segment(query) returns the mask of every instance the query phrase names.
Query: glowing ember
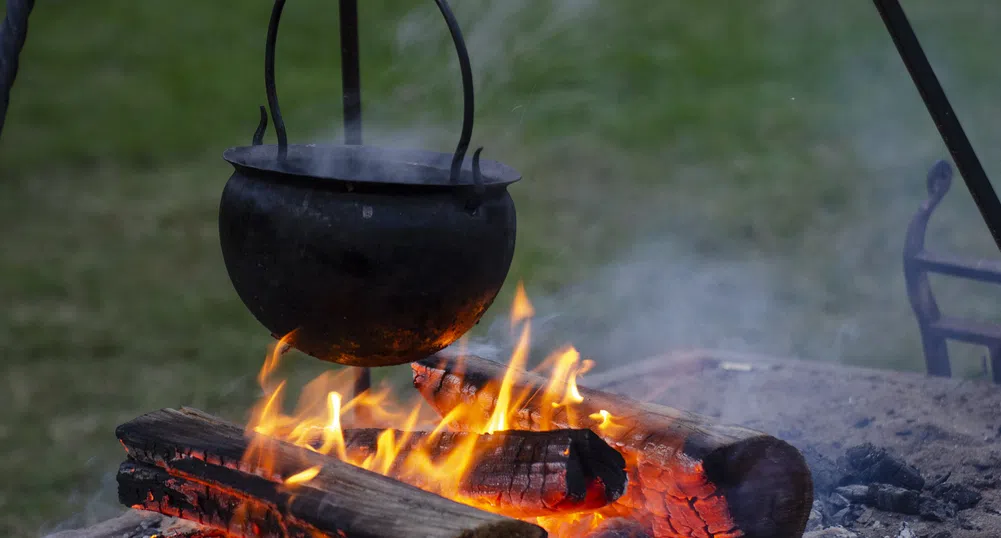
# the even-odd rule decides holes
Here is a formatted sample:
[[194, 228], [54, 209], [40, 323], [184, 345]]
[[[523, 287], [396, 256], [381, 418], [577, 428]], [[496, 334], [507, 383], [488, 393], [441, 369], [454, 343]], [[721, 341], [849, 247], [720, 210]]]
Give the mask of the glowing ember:
[[[401, 402], [390, 398], [390, 386], [368, 391], [349, 400], [355, 373], [350, 369], [325, 373], [305, 384], [292, 414], [286, 414], [281, 407], [287, 384], [285, 380], [275, 378], [281, 358], [295, 337], [293, 333], [281, 339], [267, 358], [257, 379], [265, 394], [254, 407], [248, 430], [332, 456], [362, 468], [406, 482], [430, 492], [489, 511], [513, 517], [498, 506], [463, 497], [458, 488], [474, 465], [479, 451], [475, 436], [468, 436], [444, 454], [436, 450], [438, 434], [445, 431], [470, 430], [483, 435], [509, 429], [529, 398], [542, 398], [542, 430], [553, 430], [553, 416], [566, 417], [573, 428], [589, 428], [599, 433], [615, 426], [613, 417], [605, 410], [588, 415], [575, 409], [584, 400], [577, 388], [577, 378], [593, 366], [592, 361], [583, 361], [575, 349], [569, 348], [549, 356], [534, 372], [548, 371], [549, 381], [543, 395], [516, 390], [518, 377], [528, 364], [533, 310], [523, 287], [518, 285], [510, 317], [512, 334], [517, 338], [505, 375], [498, 383], [497, 404], [490, 416], [484, 416], [481, 405], [460, 406], [440, 418], [417, 393], [411, 401]], [[571, 513], [526, 519], [541, 526], [556, 538], [578, 537], [597, 527], [605, 519], [596, 513]], [[380, 428], [376, 451], [364, 454], [348, 453], [343, 432], [347, 422], [353, 427]], [[258, 436], [244, 455], [244, 461], [263, 470], [265, 474], [274, 474], [268, 443]], [[289, 485], [309, 483], [321, 470], [313, 467], [291, 476], [275, 477]], [[431, 431], [415, 443], [408, 443], [410, 436], [393, 432]]]

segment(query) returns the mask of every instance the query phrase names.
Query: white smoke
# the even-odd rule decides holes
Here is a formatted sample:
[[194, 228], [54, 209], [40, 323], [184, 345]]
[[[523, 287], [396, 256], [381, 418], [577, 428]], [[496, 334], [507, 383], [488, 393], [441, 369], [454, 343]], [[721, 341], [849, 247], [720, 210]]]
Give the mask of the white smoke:
[[[657, 212], [663, 194], [650, 192], [651, 203], [638, 205], [624, 217], [622, 188], [593, 193], [601, 203], [585, 202], [564, 211], [591, 212], [587, 224], [623, 228], [615, 219], [632, 218], [638, 232], [624, 237], [613, 258], [553, 294], [532, 293], [533, 281], [526, 282], [539, 316], [534, 326], [537, 357], [570, 342], [605, 369], [623, 365], [629, 361], [687, 348], [713, 348], [850, 363], [869, 367], [923, 370], [923, 357], [916, 320], [908, 302], [902, 271], [902, 247], [907, 226], [925, 197], [925, 174], [936, 160], [950, 157], [894, 47], [873, 13], [873, 40], [857, 47], [845, 42], [846, 53], [823, 70], [822, 91], [788, 88], [788, 99], [805, 98], [809, 103], [801, 111], [817, 121], [815, 138], [752, 157], [759, 160], [808, 161], [818, 168], [818, 178], [843, 171], [843, 182], [805, 176], [773, 184], [761, 173], [759, 190], [795, 188], [794, 194], [760, 195], [764, 203], [800, 204], [804, 217], [791, 232], [796, 241], [774, 247], [756, 244], [753, 230], [742, 248], [714, 249], [700, 246], [706, 227], [725, 235], [740, 231], [726, 220], [740, 221], [732, 215], [715, 215], [709, 203], [682, 219], [683, 225], [650, 226], [649, 211]], [[914, 7], [914, 20], [931, 59], [988, 172], [999, 164], [991, 150], [1001, 139], [1001, 110], [967, 71], [944, 60], [962, 56], [969, 43], [955, 42], [926, 23], [942, 15], [933, 4]], [[957, 171], [950, 194], [936, 212], [928, 231], [928, 247], [938, 252], [954, 252], [976, 259], [998, 259], [998, 252]], [[933, 277], [936, 296], [945, 312], [973, 319], [997, 320], [999, 291], [992, 287]], [[725, 197], [725, 185], [747, 156], [737, 154], [731, 162], [675, 166], [663, 172], [680, 198], [688, 181], [715, 181]], [[953, 345], [954, 374], [981, 376], [983, 349]], [[501, 357], [509, 350], [507, 323], [500, 315], [482, 340], [498, 344]], [[746, 204], [748, 227], [770, 208]], [[559, 255], [585, 263], [587, 255], [579, 250]], [[499, 303], [492, 312], [503, 311], [508, 305]], [[606, 164], [624, 156], [606, 156]], [[581, 202], [580, 193], [567, 203]], [[595, 187], [584, 180], [579, 188]], [[773, 17], [790, 17], [778, 10]]]

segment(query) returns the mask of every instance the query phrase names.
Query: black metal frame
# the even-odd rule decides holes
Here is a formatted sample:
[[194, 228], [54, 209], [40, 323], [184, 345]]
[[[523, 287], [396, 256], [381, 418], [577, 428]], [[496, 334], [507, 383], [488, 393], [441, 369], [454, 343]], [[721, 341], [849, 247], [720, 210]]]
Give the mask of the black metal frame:
[[[938, 162], [928, 175], [929, 198], [909, 226], [904, 254], [904, 267], [910, 301], [920, 324], [929, 374], [951, 375], [944, 339], [949, 338], [984, 344], [990, 349], [995, 381], [1001, 382], [1001, 327], [983, 326], [941, 317], [928, 283], [927, 273], [938, 273], [988, 282], [1001, 283], [1001, 264], [963, 260], [928, 253], [924, 248], [924, 237], [930, 215], [950, 187], [952, 172], [947, 162]], [[898, 0], [872, 0], [892, 39], [997, 245], [1001, 251], [1001, 204], [918, 41]], [[362, 144], [360, 65], [357, 0], [339, 0], [345, 144], [358, 145]], [[3, 130], [11, 92], [18, 71], [20, 54], [26, 41], [29, 17], [35, 5], [35, 0], [7, 0], [5, 17], [0, 28], [0, 136]], [[448, 26], [458, 54], [462, 77], [464, 103], [462, 132], [452, 162], [450, 179], [455, 184], [468, 147], [473, 125], [474, 103], [468, 53], [456, 20], [445, 0], [435, 0]], [[276, 0], [269, 27], [265, 63], [265, 73], [268, 104], [278, 137], [279, 159], [284, 158], [287, 147], [287, 136], [280, 112], [274, 81], [275, 43], [282, 10], [286, 0]], [[253, 138], [254, 145], [261, 145], [268, 121], [267, 109], [261, 106], [259, 124]], [[363, 369], [356, 388], [363, 391], [370, 386], [369, 371]], [[474, 179], [478, 175], [479, 148], [473, 155]]]
[[339, 9], [341, 50], [343, 118], [345, 131], [345, 143], [351, 145], [362, 145], [362, 131], [361, 127], [362, 113], [360, 70], [360, 57], [358, 13], [357, 0], [339, 0]]
[[980, 162], [926, 56], [898, 0], [873, 0], [896, 47], [970, 192], [997, 246], [1001, 251], [1001, 204]]
[[993, 284], [1001, 284], [1001, 262], [962, 258], [946, 254], [928, 252], [925, 246], [927, 227], [933, 212], [950, 188], [953, 174], [952, 169], [946, 161], [938, 161], [927, 174], [928, 199], [921, 205], [908, 227], [903, 253], [903, 266], [909, 301], [919, 326], [928, 374], [937, 376], [950, 377], [952, 372], [947, 346], [947, 339], [985, 346], [988, 352], [993, 382], [1001, 384], [1001, 325], [971, 321], [949, 316], [943, 316], [933, 294], [928, 274], [938, 274]]
[[[898, 0], [873, 0], [905, 64], [997, 245], [1001, 251], [1001, 204], [978, 158], [921, 47]], [[357, 0], [339, 0], [342, 64], [342, 75], [345, 140], [347, 144], [361, 144], [361, 95]], [[29, 16], [34, 7], [35, 0], [7, 0], [5, 17], [0, 29], [0, 135], [3, 129], [11, 91], [18, 71], [20, 53], [26, 41]], [[472, 129], [474, 104], [472, 88], [472, 77], [465, 44], [454, 16], [445, 0], [435, 0], [447, 23], [460, 58], [464, 95], [464, 117], [462, 133], [454, 158], [451, 178], [455, 182], [469, 143]], [[266, 76], [268, 80], [269, 104], [279, 139], [280, 154], [287, 144], [285, 129], [280, 116], [273, 82], [274, 70], [274, 43], [285, 0], [276, 0], [269, 29], [266, 57]], [[263, 115], [254, 139], [259, 144], [266, 127], [266, 117]]]
[[5, 17], [0, 28], [0, 136], [2, 133], [10, 100], [10, 94], [18, 72], [20, 54], [23, 48], [27, 37], [29, 17], [35, 5], [35, 0], [7, 0]]

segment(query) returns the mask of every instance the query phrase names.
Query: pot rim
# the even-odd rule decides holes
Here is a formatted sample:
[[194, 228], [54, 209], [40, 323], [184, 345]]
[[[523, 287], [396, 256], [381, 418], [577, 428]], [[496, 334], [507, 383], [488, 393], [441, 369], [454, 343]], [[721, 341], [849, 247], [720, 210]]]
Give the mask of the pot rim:
[[[415, 187], [469, 187], [475, 184], [471, 165], [466, 165], [472, 159], [466, 159], [457, 183], [450, 182], [451, 154], [421, 150], [390, 148], [363, 145], [303, 144], [289, 145], [286, 160], [278, 159], [278, 145], [262, 145], [232, 147], [224, 152], [223, 158], [238, 170], [260, 172], [302, 178], [379, 185], [401, 185]], [[520, 173], [508, 166], [496, 161], [481, 159], [480, 164], [483, 187], [506, 186], [521, 180]]]

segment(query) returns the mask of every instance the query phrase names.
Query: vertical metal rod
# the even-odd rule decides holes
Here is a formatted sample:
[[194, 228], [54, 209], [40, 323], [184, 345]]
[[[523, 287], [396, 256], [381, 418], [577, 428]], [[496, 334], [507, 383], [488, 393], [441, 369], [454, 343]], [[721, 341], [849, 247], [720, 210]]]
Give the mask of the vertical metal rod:
[[[356, 375], [353, 388], [354, 397], [357, 397], [371, 388], [371, 369], [366, 367], [358, 367], [356, 370]], [[363, 410], [364, 406], [359, 406], [355, 411], [357, 417], [361, 422], [368, 414]]]
[[1000, 251], [1001, 249], [1001, 204], [975, 152], [951, 106], [898, 0], [873, 0], [893, 41], [949, 151]]
[[268, 29], [265, 53], [265, 88], [272, 119], [278, 140], [277, 157], [279, 162], [284, 162], [287, 156], [287, 133], [280, 109], [275, 80], [275, 66], [277, 39], [280, 22], [286, 0], [276, 0], [272, 12]]
[[7, 0], [4, 20], [0, 26], [0, 135], [2, 133], [10, 100], [10, 96], [19, 66], [19, 57], [25, 43], [27, 35], [29, 18], [35, 4], [35, 0]]
[[[360, 55], [357, 0], [339, 0], [342, 84], [342, 97], [345, 143], [349, 145], [362, 145], [360, 70]], [[355, 397], [371, 388], [371, 372], [369, 368], [359, 368], [353, 389]]]
[[342, 75], [344, 125], [345, 131], [345, 143], [351, 145], [362, 145], [361, 115], [360, 64], [357, 0], [340, 0], [339, 5]]

